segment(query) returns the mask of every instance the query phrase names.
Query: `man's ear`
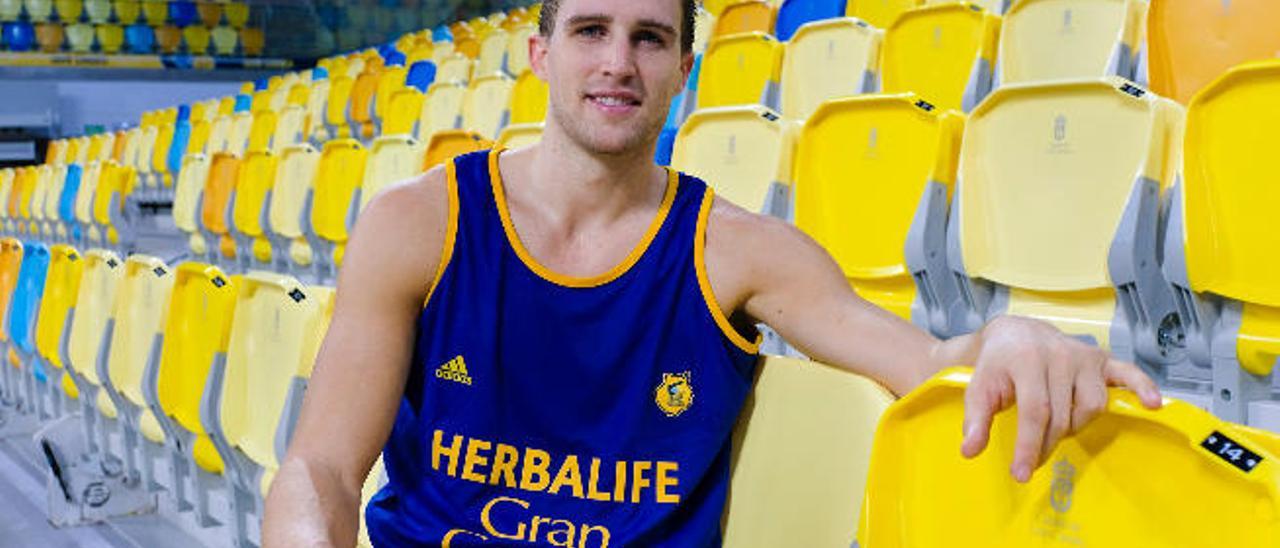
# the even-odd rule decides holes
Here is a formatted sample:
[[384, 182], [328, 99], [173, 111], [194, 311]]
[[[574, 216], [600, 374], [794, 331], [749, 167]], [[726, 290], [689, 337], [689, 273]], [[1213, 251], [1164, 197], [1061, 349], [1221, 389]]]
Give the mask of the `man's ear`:
[[528, 50], [530, 67], [536, 76], [543, 81], [547, 83], [548, 79], [546, 64], [549, 42], [549, 38], [542, 36], [541, 33], [534, 33], [528, 40]]
[[693, 53], [689, 52], [682, 55], [681, 62], [681, 70], [683, 75], [681, 79], [681, 85], [677, 92], [688, 87], [688, 82], [693, 66], [695, 57]]

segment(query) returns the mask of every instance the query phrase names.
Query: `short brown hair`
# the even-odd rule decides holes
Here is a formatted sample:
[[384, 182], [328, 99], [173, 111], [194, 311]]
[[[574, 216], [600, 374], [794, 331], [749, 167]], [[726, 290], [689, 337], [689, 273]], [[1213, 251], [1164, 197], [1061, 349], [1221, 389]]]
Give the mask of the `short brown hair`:
[[[681, 34], [680, 38], [682, 54], [692, 52], [695, 29], [695, 21], [696, 7], [695, 0], [681, 0], [682, 7]], [[543, 36], [549, 38], [553, 33], [560, 0], [543, 0], [540, 14], [539, 33]]]

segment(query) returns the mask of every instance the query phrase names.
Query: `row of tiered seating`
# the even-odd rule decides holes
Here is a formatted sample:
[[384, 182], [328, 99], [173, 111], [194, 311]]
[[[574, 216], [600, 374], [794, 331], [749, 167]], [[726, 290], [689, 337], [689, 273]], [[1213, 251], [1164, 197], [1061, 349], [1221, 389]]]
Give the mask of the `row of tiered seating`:
[[266, 43], [261, 25], [248, 25], [252, 12], [249, 4], [238, 2], [145, 1], [125, 0], [0, 0], [0, 49], [18, 52], [37, 50], [48, 53], [60, 52], [113, 54], [124, 52], [136, 54], [176, 53], [260, 56]]

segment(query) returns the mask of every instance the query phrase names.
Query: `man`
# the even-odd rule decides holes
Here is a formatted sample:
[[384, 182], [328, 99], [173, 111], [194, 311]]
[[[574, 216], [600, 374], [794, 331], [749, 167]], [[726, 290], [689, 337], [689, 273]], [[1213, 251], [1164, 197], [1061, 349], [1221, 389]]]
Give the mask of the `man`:
[[379, 545], [450, 545], [703, 546], [717, 544], [728, 479], [730, 432], [752, 381], [755, 347], [752, 325], [763, 321], [810, 357], [876, 379], [900, 396], [948, 365], [976, 367], [967, 395], [962, 454], [972, 457], [984, 450], [993, 415], [1017, 401], [1020, 415], [1011, 475], [1024, 482], [1061, 438], [1083, 426], [1106, 406], [1108, 384], [1128, 386], [1151, 408], [1161, 404], [1156, 387], [1142, 372], [1035, 320], [1001, 317], [976, 334], [940, 341], [856, 296], [828, 254], [795, 228], [712, 197], [700, 181], [665, 171], [650, 160], [671, 100], [683, 86], [692, 65], [693, 0], [546, 0], [539, 35], [530, 40], [531, 65], [550, 86], [550, 103], [542, 142], [525, 150], [475, 153], [385, 192], [371, 203], [355, 228], [341, 274], [335, 317], [319, 357], [295, 437], [269, 495], [263, 533], [265, 546], [351, 546], [356, 535], [362, 481], [382, 450], [389, 482], [367, 509], [370, 537]]

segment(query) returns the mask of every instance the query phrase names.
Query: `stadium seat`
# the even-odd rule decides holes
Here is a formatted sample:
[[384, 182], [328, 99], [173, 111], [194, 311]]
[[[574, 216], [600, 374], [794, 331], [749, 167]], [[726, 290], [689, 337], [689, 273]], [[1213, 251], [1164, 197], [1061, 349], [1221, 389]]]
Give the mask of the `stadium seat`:
[[[877, 85], [880, 48], [883, 32], [861, 21], [850, 18], [836, 18], [809, 23], [799, 27], [787, 44], [781, 71], [781, 113], [789, 119], [804, 120], [825, 101], [845, 96], [874, 91]], [[801, 4], [794, 1], [783, 5]]]
[[132, 24], [124, 28], [124, 36], [126, 48], [129, 53], [146, 55], [154, 52], [156, 39], [153, 28], [144, 24]]
[[769, 35], [762, 33], [751, 33], [724, 36], [712, 39], [704, 56], [697, 84], [697, 108], [754, 104], [758, 103], [776, 109], [777, 99], [777, 88], [779, 83], [784, 46]]
[[203, 526], [218, 524], [209, 510], [209, 492], [223, 482], [224, 463], [208, 436], [201, 415], [202, 401], [207, 375], [218, 353], [225, 351], [236, 298], [238, 280], [228, 277], [216, 267], [194, 262], [179, 264], [171, 277], [172, 289], [163, 321], [156, 333], [155, 345], [160, 346], [155, 366], [147, 369], [147, 383], [154, 389], [148, 393], [148, 406], [165, 430], [171, 470], [170, 495], [182, 509], [191, 508], [185, 491], [189, 478], [194, 487], [196, 517]]
[[197, 14], [204, 27], [209, 28], [215, 27], [222, 21], [223, 9], [223, 4], [214, 2], [198, 2], [196, 5]]
[[903, 13], [926, 4], [926, 0], [848, 0], [845, 14], [865, 21], [878, 28], [889, 29]]
[[62, 186], [61, 191], [57, 198], [56, 208], [58, 213], [59, 225], [56, 230], [59, 238], [65, 241], [80, 241], [80, 226], [75, 215], [75, 208], [76, 200], [84, 173], [84, 169], [78, 164], [67, 165], [65, 179]]
[[146, 23], [153, 27], [157, 27], [162, 25], [168, 21], [168, 12], [169, 14], [168, 2], [156, 0], [142, 0], [141, 3], [143, 17]]
[[[894, 399], [886, 389], [868, 379], [815, 362], [772, 356], [761, 361], [752, 391], [735, 428], [729, 501], [724, 514], [724, 545], [745, 548], [781, 546], [851, 546], [857, 523], [853, 518], [860, 509], [878, 419]], [[788, 467], [788, 474], [777, 474], [778, 467], [790, 462], [804, 462], [804, 466]]]
[[275, 182], [279, 156], [269, 151], [251, 151], [245, 158], [240, 169], [239, 177], [230, 200], [231, 214], [230, 233], [236, 245], [236, 256], [241, 271], [250, 268], [253, 260], [259, 261], [251, 266], [264, 269], [271, 264], [273, 251], [268, 240], [264, 223], [269, 197]]
[[[884, 414], [875, 435], [858, 538], [859, 546], [1140, 546], [1158, 548], [1192, 546], [1271, 546], [1280, 543], [1280, 522], [1274, 520], [1280, 501], [1276, 480], [1277, 436], [1218, 420], [1189, 404], [1168, 399], [1161, 410], [1149, 411], [1128, 390], [1112, 389], [1106, 410], [1082, 430], [1063, 439], [1025, 485], [1015, 482], [1008, 472], [1018, 427], [1015, 408], [996, 415], [987, 449], [971, 461], [960, 454], [965, 390], [970, 380], [970, 369], [954, 368], [942, 372], [893, 405]], [[1215, 504], [1206, 508], [1186, 503], [1213, 492]], [[962, 508], [978, 508], [982, 511], [957, 511]]]
[[259, 28], [243, 28], [239, 30], [239, 37], [243, 55], [250, 57], [259, 57], [263, 55], [266, 44], [265, 34], [263, 30]]
[[530, 70], [526, 69], [520, 73], [511, 91], [510, 118], [510, 124], [520, 124], [541, 123], [545, 120], [549, 97], [549, 90], [548, 85]]
[[189, 249], [194, 256], [202, 257], [207, 254], [206, 243], [200, 231], [199, 209], [205, 184], [208, 178], [210, 163], [209, 155], [201, 153], [192, 153], [184, 157], [183, 166], [176, 184], [172, 205], [172, 217], [177, 228], [187, 235]]
[[325, 102], [325, 108], [324, 123], [327, 127], [327, 133], [330, 138], [342, 138], [351, 136], [351, 129], [347, 117], [347, 111], [350, 104], [355, 78], [347, 75], [330, 76], [329, 94]]
[[426, 95], [417, 126], [417, 139], [424, 142], [436, 133], [446, 130], [457, 129], [461, 123], [462, 110], [467, 91], [467, 86], [457, 82], [438, 81], [430, 86]]
[[772, 4], [766, 0], [741, 0], [726, 7], [716, 20], [713, 38], [735, 34], [757, 32], [773, 35], [776, 13]]
[[[102, 249], [91, 249], [84, 256], [83, 272], [73, 308], [69, 312], [70, 330], [66, 338], [64, 353], [81, 397], [82, 420], [89, 437], [90, 452], [96, 453], [107, 449], [107, 428], [98, 426], [100, 419], [113, 419], [117, 417], [117, 411], [111, 400], [101, 388], [104, 379], [99, 373], [98, 366], [107, 323], [112, 314], [118, 288], [123, 276], [123, 264], [115, 253]], [[0, 252], [0, 266], [5, 256]]]
[[490, 148], [493, 143], [480, 134], [464, 130], [446, 130], [432, 134], [426, 146], [423, 161], [423, 171], [427, 171], [436, 166], [444, 164], [459, 155]]
[[172, 55], [177, 54], [182, 44], [182, 29], [171, 25], [164, 25], [154, 28], [155, 38], [159, 53], [167, 55]]
[[[230, 117], [230, 121], [226, 135], [225, 151], [238, 156], [242, 156], [248, 148], [250, 142], [255, 135], [254, 126], [254, 114], [251, 109], [252, 101], [250, 95], [240, 94], [235, 97], [234, 107]], [[256, 133], [260, 143], [265, 139], [264, 135], [270, 135], [270, 130], [265, 130], [260, 127]]]
[[0, 231], [9, 231], [8, 225], [9, 219], [8, 204], [13, 188], [17, 170], [13, 168], [0, 168], [0, 227]]
[[226, 56], [232, 56], [236, 54], [237, 48], [240, 38], [238, 32], [233, 28], [226, 26], [218, 26], [211, 29], [210, 36], [215, 55]]
[[846, 0], [785, 0], [778, 6], [775, 25], [776, 29], [774, 33], [778, 39], [785, 42], [791, 40], [801, 26], [813, 22], [843, 18], [846, 10]]
[[378, 137], [370, 148], [361, 184], [355, 191], [352, 201], [355, 211], [347, 211], [348, 231], [354, 226], [355, 214], [362, 210], [374, 196], [384, 188], [398, 182], [410, 179], [420, 174], [423, 147], [414, 139], [406, 135]]
[[74, 53], [86, 54], [91, 52], [93, 46], [95, 35], [95, 28], [91, 25], [83, 23], [77, 23], [66, 26], [65, 31], [68, 49]]
[[948, 202], [954, 188], [963, 121], [958, 113], [937, 109], [914, 94], [868, 95], [833, 100], [821, 106], [806, 124], [797, 142], [794, 175], [796, 225], [829, 251], [857, 293], [868, 301], [939, 335], [949, 335], [959, 296], [945, 261]]
[[79, 187], [76, 191], [73, 207], [74, 221], [79, 228], [80, 236], [79, 241], [89, 241], [92, 234], [97, 234], [96, 238], [101, 238], [94, 226], [93, 205], [98, 185], [102, 177], [103, 171], [114, 165], [114, 162], [94, 162], [84, 168]]
[[0, 367], [4, 372], [4, 395], [6, 403], [13, 404], [19, 401], [18, 391], [21, 380], [15, 368], [4, 365], [15, 365], [9, 353], [8, 346], [11, 341], [7, 327], [9, 323], [9, 315], [23, 258], [23, 243], [15, 238], [7, 237], [0, 240], [0, 328], [0, 343], [3, 343], [4, 355]]
[[251, 6], [247, 3], [242, 3], [235, 1], [228, 1], [224, 6], [224, 15], [227, 22], [232, 28], [240, 29], [245, 27], [251, 15]]
[[22, 244], [22, 258], [9, 302], [5, 325], [5, 329], [10, 344], [7, 350], [16, 354], [10, 354], [10, 359], [17, 358], [12, 364], [21, 369], [22, 381], [25, 385], [24, 409], [42, 419], [48, 416], [46, 404], [49, 382], [42, 366], [38, 361], [35, 340], [35, 324], [45, 283], [49, 261], [48, 248], [39, 242], [29, 241]]
[[482, 39], [475, 70], [478, 75], [485, 76], [502, 72], [510, 38], [506, 30], [496, 29]]
[[65, 24], [69, 25], [78, 21], [83, 11], [84, 6], [82, 0], [53, 0], [54, 10], [57, 15], [57, 20]]
[[130, 199], [138, 184], [136, 172], [131, 167], [114, 165], [111, 161], [104, 169], [95, 192], [93, 207], [94, 222], [100, 227], [104, 244], [130, 251], [136, 239], [136, 228], [133, 223], [137, 220], [137, 207]]
[[1190, 103], [1186, 127], [1182, 183], [1174, 188], [1170, 220], [1166, 233], [1163, 268], [1174, 289], [1186, 326], [1188, 355], [1194, 364], [1210, 372], [1214, 388], [1212, 410], [1220, 418], [1244, 424], [1252, 418], [1251, 403], [1273, 398], [1272, 380], [1280, 345], [1280, 295], [1274, 282], [1280, 273], [1274, 250], [1280, 239], [1270, 227], [1271, 207], [1280, 197], [1268, 182], [1269, 137], [1280, 118], [1270, 105], [1280, 88], [1280, 62], [1271, 59], [1236, 66], [1200, 91]]
[[520, 148], [533, 145], [540, 142], [543, 129], [543, 123], [532, 123], [528, 124], [517, 124], [509, 125], [502, 130], [497, 141], [499, 146], [510, 149]]
[[112, 0], [112, 5], [116, 20], [122, 25], [131, 25], [137, 22], [141, 16], [141, 5], [139, 1], [135, 0]]
[[284, 272], [297, 272], [297, 267], [306, 267], [312, 264], [310, 247], [306, 241], [302, 224], [304, 204], [312, 190], [321, 154], [309, 144], [298, 144], [286, 148], [281, 156], [277, 170], [276, 180], [269, 200], [268, 217], [271, 231], [269, 235], [276, 264], [275, 269]]
[[992, 72], [1000, 36], [1000, 18], [969, 4], [944, 4], [915, 9], [904, 13], [886, 30], [883, 43], [882, 73], [883, 91], [887, 93], [915, 92], [939, 108], [971, 111], [992, 87]]
[[35, 23], [44, 23], [51, 19], [53, 11], [53, 0], [24, 0], [25, 11], [28, 19]]
[[532, 24], [522, 24], [515, 27], [510, 31], [504, 67], [508, 75], [515, 77], [520, 75], [529, 67], [528, 48], [528, 40], [538, 32], [536, 26]]
[[1159, 194], [1173, 171], [1165, 163], [1174, 156], [1169, 128], [1178, 125], [1183, 113], [1176, 103], [1156, 96], [1121, 78], [1002, 86], [972, 113], [966, 126], [959, 170], [960, 183], [949, 230], [950, 263], [958, 280], [973, 280], [961, 287], [968, 310], [967, 329], [976, 329], [987, 319], [1004, 312], [1043, 319], [1071, 335], [1088, 339], [1120, 358], [1142, 364], [1154, 373], [1181, 359], [1181, 330], [1169, 286], [1157, 268], [1157, 225]]
[[168, 16], [169, 20], [173, 25], [181, 28], [190, 26], [197, 22], [198, 16], [195, 2], [183, 0], [170, 0], [168, 3]]
[[3, 35], [1, 40], [7, 47], [10, 51], [17, 52], [31, 51], [34, 47], [35, 43], [35, 29], [30, 23], [24, 22], [5, 22], [0, 29]]
[[101, 25], [107, 23], [111, 18], [112, 10], [110, 0], [84, 0], [84, 11], [87, 21], [94, 25]]
[[64, 27], [58, 23], [41, 23], [36, 25], [35, 30], [36, 41], [39, 51], [46, 53], [56, 53], [60, 52], [66, 39]]
[[0, 22], [9, 23], [18, 21], [22, 17], [23, 5], [22, 0], [0, 0]]
[[373, 114], [374, 100], [382, 75], [382, 69], [367, 68], [353, 81], [348, 109], [348, 118], [351, 125], [350, 134], [356, 138], [365, 141], [373, 138], [375, 129]]
[[[208, 374], [206, 392], [213, 395], [202, 410], [204, 423], [219, 426], [210, 430], [210, 435], [226, 466], [226, 476], [234, 494], [233, 512], [239, 520], [261, 508], [295, 423], [315, 357], [313, 339], [321, 337], [327, 328], [334, 291], [325, 287], [306, 288], [294, 278], [271, 273], [251, 273], [241, 279], [228, 341], [223, 347]], [[236, 539], [247, 540], [247, 528], [241, 527]]]
[[1132, 76], [1133, 59], [1137, 52], [1137, 41], [1147, 3], [1137, 0], [1025, 0], [1014, 3], [1006, 15], [1001, 37], [998, 82], [1002, 84], [1078, 78], [1093, 78], [1110, 75]]
[[511, 116], [508, 109], [515, 81], [502, 74], [494, 74], [477, 78], [470, 85], [464, 98], [462, 113], [462, 128], [477, 132], [489, 139], [496, 139], [502, 127], [506, 125]]
[[313, 185], [309, 219], [311, 227], [309, 243], [321, 258], [315, 261], [318, 268], [317, 273], [323, 280], [334, 274], [328, 270], [341, 266], [341, 255], [348, 236], [348, 212], [351, 208], [355, 192], [361, 183], [365, 173], [368, 151], [355, 140], [341, 139], [327, 142], [322, 150]]
[[672, 154], [671, 167], [703, 179], [721, 196], [750, 211], [788, 218], [790, 207], [791, 150], [793, 146], [793, 128], [775, 112], [759, 105], [734, 107], [721, 107], [696, 111], [681, 125]]
[[239, 183], [243, 160], [233, 154], [217, 153], [210, 160], [209, 174], [204, 185], [199, 204], [199, 219], [200, 230], [207, 246], [206, 255], [211, 261], [220, 262], [235, 258], [234, 246], [229, 233], [228, 218], [231, 205], [230, 201]]
[[455, 54], [436, 63], [438, 68], [436, 82], [454, 82], [464, 84], [468, 84], [472, 77], [473, 69], [475, 62], [471, 59], [460, 54]]
[[1233, 66], [1247, 61], [1274, 58], [1280, 50], [1280, 35], [1270, 31], [1280, 24], [1280, 6], [1268, 0], [1236, 0], [1232, 2], [1201, 0], [1153, 2], [1150, 7], [1147, 63], [1152, 90], [1161, 95], [1173, 98], [1187, 105], [1195, 93]]
[[[46, 371], [50, 376], [50, 386], [59, 386], [68, 399], [78, 399], [78, 391], [72, 382], [73, 376], [64, 374], [67, 369], [62, 346], [64, 335], [69, 329], [70, 312], [75, 306], [84, 265], [78, 252], [70, 246], [59, 244], [50, 247], [50, 260], [44, 290], [37, 317], [35, 340], [38, 353], [44, 363], [53, 366]], [[62, 416], [66, 398], [54, 397], [54, 416]]]

